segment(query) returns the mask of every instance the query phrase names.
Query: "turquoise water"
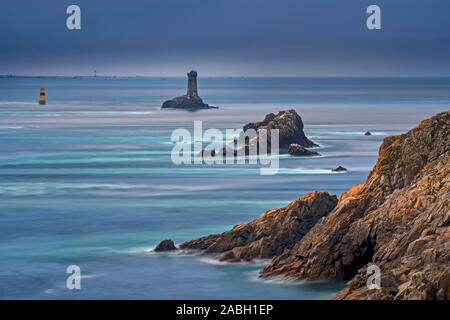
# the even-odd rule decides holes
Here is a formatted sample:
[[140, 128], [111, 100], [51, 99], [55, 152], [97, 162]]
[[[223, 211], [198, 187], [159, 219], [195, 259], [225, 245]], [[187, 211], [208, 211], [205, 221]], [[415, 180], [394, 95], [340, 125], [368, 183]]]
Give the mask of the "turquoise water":
[[[343, 282], [287, 284], [275, 281], [266, 282], [257, 279], [257, 272], [265, 262], [250, 264], [221, 264], [201, 256], [178, 254], [155, 254], [150, 251], [161, 239], [170, 238], [177, 243], [200, 236], [225, 230], [237, 223], [245, 222], [272, 208], [282, 206], [312, 190], [324, 190], [338, 195], [351, 186], [364, 180], [376, 159], [379, 145], [386, 135], [404, 132], [429, 115], [446, 110], [450, 104], [450, 79], [334, 79], [204, 78], [199, 81], [200, 93], [205, 101], [221, 108], [193, 113], [158, 109], [165, 99], [182, 94], [185, 89], [185, 79], [139, 78], [0, 78], [0, 298], [84, 299], [210, 299], [327, 299], [342, 287]], [[307, 135], [320, 145], [321, 157], [304, 158], [280, 157], [280, 173], [273, 176], [260, 176], [259, 165], [209, 166], [204, 165], [178, 166], [172, 164], [170, 135], [175, 128], [192, 129], [194, 120], [202, 120], [205, 128], [238, 128], [247, 122], [261, 120], [265, 114], [293, 107], [302, 115]], [[82, 272], [82, 289], [74, 292], [65, 288], [67, 265], [79, 265]], [[48, 104], [42, 107], [36, 104], [40, 86], [46, 87]], [[349, 168], [347, 173], [333, 173], [330, 169], [340, 165]], [[368, 129], [373, 136], [363, 136]]]

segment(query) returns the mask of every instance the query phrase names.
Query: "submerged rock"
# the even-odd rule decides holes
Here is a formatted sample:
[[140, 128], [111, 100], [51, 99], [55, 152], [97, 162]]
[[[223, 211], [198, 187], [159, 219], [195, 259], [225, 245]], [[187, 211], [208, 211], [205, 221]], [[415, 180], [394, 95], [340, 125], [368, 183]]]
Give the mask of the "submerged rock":
[[254, 259], [267, 259], [282, 254], [284, 250], [292, 248], [302, 237], [306, 235], [311, 228], [334, 208], [337, 202], [337, 198], [325, 192], [312, 192], [292, 202], [285, 207], [277, 209], [269, 210], [258, 218], [248, 223], [237, 225], [231, 230], [223, 233], [204, 237], [183, 243], [179, 248], [186, 249], [198, 249], [203, 250], [207, 253], [215, 254], [219, 260], [234, 261], [248, 261]]
[[288, 152], [290, 155], [297, 156], [317, 156], [321, 155], [317, 152], [313, 151], [311, 151], [303, 147], [298, 144], [291, 144], [289, 147]]
[[337, 167], [331, 170], [334, 172], [343, 172], [348, 170], [344, 167], [340, 166]]
[[189, 111], [197, 110], [202, 109], [218, 109], [218, 107], [214, 107], [207, 104], [203, 102], [203, 100], [199, 97], [190, 97], [186, 95], [184, 96], [178, 97], [164, 102], [162, 106], [163, 109], [170, 108], [181, 109], [185, 109]]
[[173, 251], [177, 249], [173, 241], [168, 239], [162, 241], [155, 247], [154, 251], [157, 252]]

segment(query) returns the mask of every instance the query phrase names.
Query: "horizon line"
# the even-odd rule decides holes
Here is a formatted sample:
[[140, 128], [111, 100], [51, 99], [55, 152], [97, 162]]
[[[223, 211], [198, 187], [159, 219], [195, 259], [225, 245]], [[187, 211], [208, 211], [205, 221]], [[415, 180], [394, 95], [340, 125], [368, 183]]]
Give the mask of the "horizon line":
[[[448, 75], [369, 75], [365, 76], [359, 75], [204, 75], [200, 78], [450, 78], [450, 74]], [[185, 76], [149, 75], [41, 75], [19, 74], [0, 74], [0, 78], [171, 78], [175, 79], [180, 78], [185, 78]]]

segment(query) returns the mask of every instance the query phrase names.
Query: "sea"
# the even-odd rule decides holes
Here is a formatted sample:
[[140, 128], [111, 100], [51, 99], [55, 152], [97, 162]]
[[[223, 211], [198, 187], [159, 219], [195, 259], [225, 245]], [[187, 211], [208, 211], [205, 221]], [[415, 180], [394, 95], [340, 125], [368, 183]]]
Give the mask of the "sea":
[[[0, 81], [0, 299], [329, 299], [346, 284], [342, 281], [291, 282], [280, 279], [261, 280], [257, 274], [268, 261], [257, 261], [250, 263], [221, 263], [208, 256], [183, 252], [155, 253], [151, 250], [163, 239], [173, 239], [176, 244], [201, 236], [225, 231], [240, 223], [248, 222], [270, 209], [281, 207], [313, 190], [323, 190], [338, 196], [349, 187], [364, 181], [376, 160], [379, 147], [385, 136], [404, 133], [429, 116], [450, 109], [450, 78], [299, 78], [199, 77], [199, 93], [206, 102], [220, 109], [193, 112], [178, 110], [161, 110], [162, 101], [184, 94], [187, 79], [154, 77], [2, 77]], [[261, 121], [265, 115], [294, 108], [303, 118], [306, 135], [319, 145], [317, 157], [294, 157], [280, 154], [278, 174], [261, 176], [260, 164], [209, 165], [205, 164], [174, 164], [170, 155], [174, 147], [171, 136], [175, 129], [193, 130], [194, 121], [202, 121], [204, 128], [237, 129], [249, 122]], [[81, 273], [80, 290], [67, 287], [68, 266], [78, 266]], [[40, 87], [46, 87], [47, 105], [38, 105]], [[330, 170], [339, 165], [349, 170], [337, 173]]]

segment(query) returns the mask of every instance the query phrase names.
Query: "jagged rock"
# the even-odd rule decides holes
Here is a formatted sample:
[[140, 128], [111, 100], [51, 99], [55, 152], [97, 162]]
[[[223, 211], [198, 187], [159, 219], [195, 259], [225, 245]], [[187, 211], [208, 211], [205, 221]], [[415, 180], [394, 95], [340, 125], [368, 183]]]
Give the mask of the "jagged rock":
[[321, 155], [317, 152], [306, 149], [298, 144], [291, 144], [289, 147], [288, 152], [290, 155], [297, 156], [318, 156]]
[[347, 171], [347, 169], [341, 166], [339, 166], [331, 170], [334, 172], [342, 172]]
[[263, 129], [267, 130], [269, 138], [270, 140], [270, 130], [275, 129], [279, 129], [279, 145], [280, 149], [287, 150], [291, 144], [297, 144], [305, 148], [309, 148], [319, 146], [308, 139], [303, 130], [304, 127], [302, 119], [294, 109], [287, 110], [281, 111], [276, 115], [272, 113], [268, 114], [262, 122], [252, 123], [246, 124], [243, 128], [243, 130], [253, 129], [257, 131]]
[[[307, 138], [303, 131], [303, 123], [301, 118], [294, 109], [290, 110], [281, 111], [276, 115], [272, 113], [268, 114], [262, 122], [245, 124], [243, 128], [243, 133], [230, 144], [225, 147], [221, 150], [215, 150], [211, 151], [203, 150], [196, 155], [199, 157], [212, 157], [226, 155], [235, 157], [240, 155], [244, 156], [261, 154], [259, 152], [271, 153], [271, 129], [279, 129], [279, 148], [280, 153], [288, 152], [292, 155], [301, 156], [316, 156], [320, 153], [304, 149], [319, 146]], [[253, 128], [257, 133], [261, 133], [261, 130], [267, 130], [267, 150], [259, 151], [259, 136], [245, 136], [245, 131]]]
[[330, 212], [335, 206], [337, 202], [336, 196], [332, 196], [325, 192], [312, 192], [292, 202], [285, 207], [268, 211], [258, 218], [246, 224], [236, 225], [232, 230], [216, 235], [212, 235], [183, 243], [179, 248], [186, 249], [196, 249], [205, 250], [206, 253], [216, 254], [219, 260], [234, 261], [248, 261], [254, 259], [262, 259], [271, 258], [281, 254], [295, 245], [313, 226]]
[[219, 234], [214, 234], [206, 236], [200, 238], [182, 243], [180, 246], [181, 249], [196, 250], [206, 250], [211, 246], [219, 239], [221, 235]]
[[171, 240], [163, 240], [155, 247], [154, 251], [157, 252], [173, 251], [177, 249], [173, 241]]
[[[342, 196], [337, 206], [321, 223], [317, 225], [288, 252], [274, 259], [261, 273], [261, 277], [283, 276], [295, 279], [352, 279], [347, 285], [335, 298], [340, 299], [450, 299], [450, 111], [446, 111], [421, 122], [419, 126], [402, 135], [386, 137], [379, 151], [378, 160], [364, 184], [356, 186]], [[381, 270], [381, 291], [376, 289], [369, 290], [366, 286], [366, 268], [369, 263], [377, 265]], [[305, 259], [297, 259], [301, 255]]]
[[373, 134], [369, 131], [368, 131], [363, 134], [366, 136], [370, 136]]

